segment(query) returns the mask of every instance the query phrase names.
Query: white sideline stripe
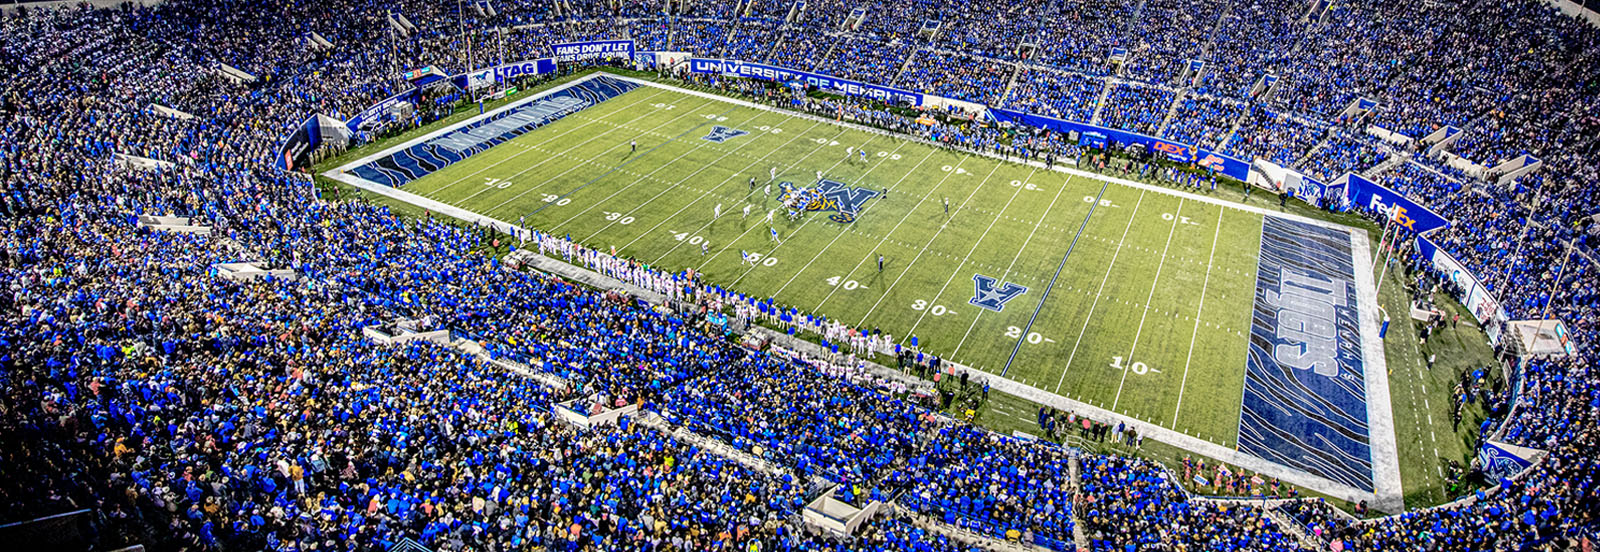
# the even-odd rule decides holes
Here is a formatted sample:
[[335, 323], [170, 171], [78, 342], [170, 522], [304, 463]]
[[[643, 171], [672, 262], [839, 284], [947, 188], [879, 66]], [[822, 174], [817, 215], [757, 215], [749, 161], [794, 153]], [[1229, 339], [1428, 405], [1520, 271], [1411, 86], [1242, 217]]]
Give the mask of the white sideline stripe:
[[[906, 331], [906, 335], [914, 335], [916, 330], [932, 309], [931, 303], [941, 297], [950, 284], [960, 272], [972, 255], [980, 246], [995, 224], [999, 222], [1024, 187], [1019, 185], [1015, 187], [1013, 194], [991, 222], [980, 235], [960, 261], [955, 264], [947, 280], [935, 294], [930, 299], [930, 307], [921, 313], [910, 329]], [[1033, 176], [1037, 173], [1037, 169], [1033, 169], [1023, 183], [1030, 182]], [[975, 308], [980, 314], [986, 309]], [[976, 314], [973, 321], [976, 322]]]
[[[796, 235], [818, 217], [808, 217], [800, 226], [789, 232], [789, 235], [781, 237], [777, 245], [768, 250], [763, 258], [768, 258], [785, 244], [789, 242], [789, 238]], [[707, 258], [696, 268], [697, 272], [703, 270], [704, 266], [750, 232], [748, 228], [744, 233]], [[822, 172], [822, 176], [826, 178], [839, 165], [848, 161], [852, 157], [848, 154]], [[728, 283], [728, 287], [736, 284], [751, 272], [755, 270], [759, 265], [752, 265], [738, 277]], [[863, 149], [879, 136], [875, 136], [869, 138], [867, 142], [863, 143]], [[752, 228], [760, 225], [753, 225]]]
[[[860, 261], [844, 274], [848, 276], [852, 275], [887, 243], [891, 235], [907, 220], [916, 212], [917, 208], [937, 191], [971, 156], [967, 155], [962, 157], [940, 181], [920, 198], [896, 223]], [[836, 286], [811, 311], [818, 312], [841, 288]], [[916, 171], [914, 170], [907, 173], [896, 183], [896, 187]], [[931, 151], [929, 156], [924, 158], [923, 162], [932, 155]]]
[[[1086, 171], [1058, 164], [1047, 168], [1043, 162], [1034, 160], [1020, 160], [987, 152], [952, 147], [912, 135], [892, 133], [852, 122], [839, 121], [809, 114], [800, 114], [799, 116], [823, 121], [850, 129], [876, 134], [885, 134], [948, 151], [981, 157], [1063, 173], [1078, 177], [1113, 183], [1147, 192], [1153, 192], [1263, 215], [1273, 216], [1326, 228], [1332, 228], [1361, 233], [1361, 229], [1291, 213], [1270, 210], [1193, 193]], [[694, 96], [711, 98], [755, 109], [769, 111], [788, 111], [767, 105], [717, 95], [695, 90], [690, 90], [642, 79], [612, 74], [612, 78], [636, 83], [645, 86], [667, 89]]]
[[[977, 371], [953, 361], [945, 362], [952, 370], [965, 370], [979, 381], [993, 382], [995, 389], [1039, 403], [1092, 415], [1099, 420], [1119, 420], [1158, 441], [1351, 502], [1370, 500], [1378, 508], [1397, 512], [1404, 506], [1382, 341], [1377, 338], [1377, 298], [1372, 283], [1372, 260], [1357, 255], [1356, 279], [1360, 293], [1369, 419], [1377, 495], [1293, 468], [1241, 453], [1234, 449], [1072, 399], [1004, 377]], [[433, 132], [322, 173], [326, 177], [357, 188], [472, 223], [490, 225], [508, 233], [526, 233], [524, 228], [356, 176], [349, 170], [499, 112], [602, 76], [597, 73], [543, 92], [475, 118]], [[1362, 229], [1288, 213], [1270, 210], [1058, 165], [1048, 170], [1237, 210], [1346, 231], [1360, 252], [1369, 255], [1371, 248]], [[1044, 169], [1040, 161], [1022, 161], [995, 154], [940, 144], [915, 136], [891, 133], [860, 124], [790, 111], [752, 102], [609, 73], [608, 77], [690, 96], [713, 99], [758, 110], [796, 113], [796, 117], [824, 122], [842, 128], [907, 140], [969, 157], [982, 157]], [[1387, 431], [1379, 430], [1378, 421], [1387, 423]]]
[[1181, 212], [1183, 201], [1180, 197], [1180, 202], [1173, 217], [1173, 223], [1158, 263], [1158, 267], [1151, 285], [1133, 342], [1127, 357], [1127, 363], [1124, 367], [1118, 390], [1112, 404], [1112, 410], [1116, 410], [1128, 375], [1130, 371], [1142, 332], [1143, 327], [1147, 320], [1150, 305], [1154, 292], [1158, 289], [1160, 276], [1164, 267], [1164, 262], [1177, 226], [1182, 221]]
[[1362, 340], [1362, 351], [1365, 369], [1363, 377], [1367, 398], [1369, 449], [1372, 459], [1375, 505], [1387, 511], [1397, 512], [1404, 510], [1404, 495], [1386, 359], [1382, 339], [1377, 336], [1381, 321], [1378, 295], [1374, 285], [1374, 268], [1371, 261], [1368, 233], [1363, 231], [1349, 230], [1360, 309], [1358, 309]]
[[[434, 195], [439, 193], [486, 171], [494, 168], [511, 161], [523, 155], [532, 150], [530, 146], [523, 146], [530, 148], [521, 152], [512, 154], [506, 158], [489, 165], [483, 167], [473, 172], [436, 189], [425, 192], [430, 195]], [[549, 137], [540, 141], [540, 144], [547, 144], [576, 131], [585, 129], [586, 125], [575, 125], [574, 127], [555, 136]], [[658, 93], [643, 97], [629, 104], [626, 107], [614, 113], [621, 113], [632, 107], [649, 100], [660, 94], [660, 91]], [[596, 136], [586, 141], [567, 149], [570, 151], [600, 136]], [[513, 144], [519, 137], [501, 143], [500, 145]], [[548, 159], [534, 166], [536, 167], [542, 165], [549, 160]], [[479, 120], [486, 116], [480, 116], [472, 120]], [[570, 114], [566, 117], [571, 117], [578, 112], [574, 112]], [[478, 154], [486, 153], [489, 150], [482, 151]], [[529, 133], [525, 133], [521, 136], [525, 136]], [[532, 130], [539, 130], [537, 128]]]
[[[818, 122], [804, 131], [793, 133], [794, 136], [779, 146], [773, 149], [767, 154], [754, 160], [739, 171], [735, 172], [716, 186], [704, 191], [698, 196], [673, 213], [665, 217], [658, 223], [636, 237], [620, 248], [619, 251], [625, 250], [641, 239], [653, 233], [659, 228], [693, 206], [699, 204], [701, 200], [711, 195], [715, 188], [726, 184], [733, 179], [751, 168], [761, 164], [766, 164], [769, 160], [772, 154], [782, 150], [813, 130], [822, 123]], [[624, 214], [624, 216], [630, 216], [636, 213], [646, 205], [654, 201], [657, 198], [653, 198], [644, 204], [638, 206]], [[589, 237], [591, 238], [610, 227], [609, 225]], [[754, 157], [747, 154], [745, 157]], [[809, 157], [809, 153], [806, 157], [802, 157], [802, 159]], [[783, 122], [788, 122], [788, 118]], [[697, 228], [695, 233], [699, 233]]]
[[[1004, 283], [1010, 272], [1026, 250], [1028, 245], [1052, 210], [1054, 205], [1070, 183], [1074, 177], [1070, 176], [1063, 182], [1044, 213], [1036, 223], [1034, 227], [1019, 249], [1017, 255], [1013, 257], [1012, 261], [1002, 273], [998, 283]], [[966, 341], [987, 309], [978, 309], [978, 314], [974, 318], [968, 329], [950, 356], [955, 357], [959, 352]], [[1027, 336], [1021, 336], [1024, 340]]]
[[[654, 226], [631, 241], [621, 249], [625, 249], [638, 241], [653, 233], [658, 229], [692, 207], [699, 205], [702, 200], [711, 195], [712, 191], [707, 190], [691, 202], [672, 214], [664, 218]], [[746, 170], [758, 164], [765, 164], [772, 154], [787, 147], [796, 140], [811, 132], [822, 123], [818, 122], [805, 131], [798, 133], [788, 142], [747, 166]], [[679, 242], [672, 246], [651, 264], [658, 263], [685, 243]], [[714, 218], [702, 224], [688, 234], [697, 235], [716, 221]], [[800, 162], [807, 159], [822, 149], [824, 146], [819, 146], [800, 158]], [[782, 165], [787, 169], [799, 165], [798, 161], [792, 164]], [[760, 224], [750, 227], [754, 228]], [[836, 137], [844, 131], [841, 131]]]
[[1129, 221], [1109, 263], [1105, 273], [1092, 301], [1090, 311], [1086, 314], [1079, 334], [1070, 353], [1067, 361], [1063, 367], [1055, 391], [1059, 392], [1065, 376], [1070, 367], [1083, 338], [1086, 333], [1087, 327], [1092, 320], [1096, 308], [1117, 259], [1122, 249], [1129, 231], [1137, 218], [1137, 213], [1145, 194], [1142, 190], [1132, 212]]
[[1205, 300], [1205, 294], [1207, 290], [1217, 247], [1217, 241], [1220, 236], [1220, 229], [1225, 209], [1219, 207], [1219, 214], [1213, 238], [1213, 244], [1208, 258], [1206, 275], [1203, 281], [1199, 304], [1196, 310], [1195, 323], [1192, 333], [1174, 413], [1173, 422], [1176, 426], [1179, 415], [1185, 390], [1199, 328]]
[[[911, 272], [911, 268], [923, 255], [931, 245], [951, 223], [956, 215], [960, 213], [977, 193], [981, 189], [986, 186], [994, 174], [1002, 164], [997, 162], [994, 167], [960, 204], [946, 219], [923, 246], [919, 252], [906, 266], [889, 286], [884, 290], [884, 294], [879, 299], [855, 325], [859, 327], [864, 325], [866, 321], [881, 303], [888, 298], [894, 288], [905, 276]], [[956, 171], [953, 167], [948, 176], [955, 175]], [[909, 333], [901, 339], [909, 339]], [[931, 310], [932, 306], [927, 307]]]
[[[596, 161], [600, 156], [618, 149], [624, 145], [619, 142], [617, 144], [604, 150], [599, 154], [579, 163], [557, 175], [546, 179], [544, 184], [548, 184], [557, 182], [563, 176], [573, 171], [591, 164], [600, 165]], [[492, 213], [501, 209], [507, 205], [519, 199], [528, 194], [544, 188], [542, 184], [527, 189], [508, 199], [486, 210], [487, 213]], [[684, 114], [680, 115], [669, 120], [662, 125], [672, 124], [691, 114], [686, 111]], [[531, 169], [526, 169], [513, 175], [513, 178], [519, 177], [522, 174]], [[597, 138], [610, 132], [611, 131], [602, 131], [595, 136]], [[568, 221], [565, 221], [555, 227], [550, 227], [551, 231], [555, 231], [557, 227], [563, 225]], [[622, 165], [621, 164], [611, 168], [612, 170], [619, 169]], [[703, 104], [695, 107], [697, 109], [709, 104]], [[585, 144], [594, 140], [594, 138], [584, 141]], [[631, 122], [643, 117], [646, 115], [643, 115], [630, 121]], [[627, 164], [625, 160], [623, 164]]]
[[[777, 291], [770, 295], [774, 297], [779, 295], [802, 274], [834, 244], [848, 232], [842, 228], [840, 232], [822, 248], [803, 266], [790, 277]], [[931, 157], [932, 152], [927, 156], [897, 181], [895, 186], [899, 185], [910, 174], [918, 169], [925, 160]], [[863, 178], [888, 162], [886, 158], [879, 161], [862, 174]], [[899, 152], [908, 142], [903, 142], [891, 152], [891, 155]], [[871, 206], [862, 208], [862, 213], [866, 212]]]

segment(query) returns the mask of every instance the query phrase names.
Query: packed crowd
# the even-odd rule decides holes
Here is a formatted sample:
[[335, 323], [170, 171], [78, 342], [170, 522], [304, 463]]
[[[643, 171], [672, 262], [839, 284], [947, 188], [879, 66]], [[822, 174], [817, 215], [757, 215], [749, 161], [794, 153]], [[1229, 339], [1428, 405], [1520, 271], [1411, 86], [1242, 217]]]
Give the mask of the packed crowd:
[[[10, 67], [0, 99], [0, 242], [1, 306], [1, 521], [17, 521], [84, 507], [105, 519], [104, 544], [141, 543], [160, 550], [383, 550], [406, 537], [438, 550], [969, 549], [899, 516], [879, 518], [848, 540], [809, 535], [796, 519], [815, 477], [841, 484], [834, 495], [852, 503], [896, 498], [912, 512], [1002, 538], [1069, 550], [1077, 532], [1096, 549], [1291, 549], [1296, 541], [1259, 506], [1190, 498], [1170, 471], [1149, 461], [1079, 453], [996, 435], [936, 414], [937, 406], [850, 368], [802, 367], [731, 344], [687, 313], [505, 267], [480, 252], [479, 230], [400, 217], [378, 206], [321, 199], [309, 179], [273, 168], [280, 136], [313, 112], [345, 117], [405, 88], [394, 67], [466, 65], [454, 7], [419, 2], [399, 6], [419, 32], [394, 42], [383, 14], [348, 0], [282, 6], [199, 0], [143, 8], [23, 10], [0, 19], [0, 54]], [[1588, 92], [1594, 32], [1531, 1], [1451, 11], [1399, 4], [1338, 5], [1296, 38], [1296, 52], [1279, 61], [1293, 88], [1234, 115], [1209, 115], [1238, 103], [1177, 97], [1164, 88], [1118, 83], [1104, 119], [1153, 133], [1175, 101], [1198, 122], [1171, 132], [1213, 137], [1231, 116], [1239, 128], [1225, 150], [1291, 163], [1331, 133], [1343, 142], [1328, 151], [1367, 155], [1362, 139], [1293, 113], [1328, 116], [1362, 93], [1399, 105], [1375, 117], [1406, 132], [1467, 123], [1489, 104], [1534, 85]], [[1503, 438], [1510, 443], [1549, 449], [1546, 460], [1465, 504], [1357, 523], [1306, 501], [1279, 506], [1316, 537], [1361, 550], [1523, 548], [1594, 530], [1599, 503], [1595, 446], [1600, 374], [1587, 353], [1530, 362]], [[1515, 320], [1548, 314], [1566, 321], [1578, 346], [1594, 343], [1600, 288], [1592, 261], [1597, 173], [1583, 162], [1594, 140], [1547, 146], [1550, 168], [1499, 189], [1409, 160], [1381, 178], [1454, 221], [1439, 240], [1481, 276]], [[1127, 2], [1002, 2], [1006, 14], [963, 13], [960, 25], [927, 39], [910, 32], [939, 10], [909, 10], [867, 29], [907, 44], [926, 39], [970, 56], [1003, 57], [1020, 35], [1050, 46], [1089, 40], [1075, 49], [1044, 47], [1037, 63], [1091, 74], [1107, 70], [1098, 54], [1119, 43], [1130, 50], [1129, 76], [1160, 82], [1208, 42], [1242, 34], [1228, 27], [1278, 7], [1151, 2], [1137, 17]], [[507, 36], [507, 56], [538, 51], [557, 37], [594, 37], [661, 24], [652, 35], [681, 47], [728, 48], [728, 23], [656, 19], [648, 3], [566, 2], [559, 16], [545, 2], [506, 3], [499, 18], [547, 25]], [[811, 99], [805, 109], [911, 129], [956, 147], [1078, 157], [1077, 146], [1048, 133], [1015, 137], [975, 125], [920, 125], [895, 112], [853, 102]], [[775, 472], [741, 464], [640, 419], [583, 431], [552, 419], [553, 403], [632, 404], [778, 466]], [[554, 387], [438, 344], [379, 346], [361, 336], [362, 327], [418, 317], [481, 340], [492, 354], [569, 383]], [[1000, 61], [959, 64], [967, 76], [933, 57], [913, 63], [903, 81], [987, 99], [1001, 93], [1016, 67]], [[704, 284], [541, 239], [533, 246], [693, 302], [709, 297]], [[210, 266], [243, 258], [296, 271], [299, 279], [234, 282], [215, 277]], [[1038, 103], [1076, 114], [1103, 84], [1046, 85], [1046, 72], [1028, 71], [1032, 88], [1063, 90]], [[152, 232], [136, 224], [139, 214], [194, 217], [211, 235]], [[853, 5], [810, 1], [802, 26], [834, 33]], [[790, 30], [785, 61], [821, 58], [835, 44]], [[1580, 96], [1567, 109], [1539, 107], [1587, 130], [1595, 128], [1594, 98]], [[1500, 61], [1472, 33], [1492, 34], [1519, 46]], [[332, 50], [313, 50], [292, 39], [310, 28], [336, 42]], [[726, 6], [698, 2], [696, 17], [731, 20]], [[119, 163], [114, 152], [163, 162], [148, 171]], [[220, 62], [256, 76], [243, 83], [216, 74]], [[1312, 164], [1325, 174], [1353, 166], [1330, 155]], [[862, 76], [900, 70], [864, 55]], [[1262, 47], [1218, 48], [1212, 54], [1269, 56]], [[1387, 28], [1425, 32], [1430, 52]], [[1507, 152], [1496, 139], [1474, 141], [1468, 151]], [[780, 17], [788, 10], [758, 1], [754, 17]], [[620, 25], [591, 23], [616, 16], [644, 18]], [[1216, 94], [1245, 94], [1219, 83]]]

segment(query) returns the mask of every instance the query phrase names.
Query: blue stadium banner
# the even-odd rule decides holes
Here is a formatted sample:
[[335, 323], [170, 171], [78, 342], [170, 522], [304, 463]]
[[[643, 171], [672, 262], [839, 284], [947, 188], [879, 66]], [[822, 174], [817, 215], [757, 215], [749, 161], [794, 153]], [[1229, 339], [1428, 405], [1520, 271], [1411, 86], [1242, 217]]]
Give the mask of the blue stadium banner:
[[346, 121], [346, 126], [353, 132], [368, 130], [382, 124], [386, 116], [404, 103], [417, 103], [420, 99], [420, 94], [418, 89], [413, 88], [385, 99], [365, 109]]
[[1175, 162], [1184, 163], [1194, 162], [1196, 158], [1196, 152], [1195, 147], [1167, 140], [1151, 138], [1147, 145], [1153, 153], [1163, 154], [1169, 159]]
[[1483, 446], [1478, 452], [1476, 459], [1479, 466], [1488, 476], [1497, 479], [1507, 479], [1530, 467], [1532, 463], [1519, 455], [1490, 441], [1486, 441]]
[[540, 75], [556, 72], [556, 60], [552, 58], [543, 58], [539, 59], [506, 64], [495, 68], [495, 80], [502, 83], [521, 76]]
[[1248, 180], [1250, 165], [1248, 161], [1205, 149], [1198, 149], [1196, 164], [1213, 170], [1220, 174], [1243, 182]]
[[606, 41], [597, 41], [562, 43], [550, 45], [553, 57], [560, 62], [569, 62], [594, 58], [623, 57], [631, 60], [634, 55], [635, 45], [633, 40], [608, 40]]
[[1477, 276], [1470, 271], [1465, 265], [1434, 242], [1418, 235], [1416, 243], [1420, 256], [1427, 261], [1459, 290], [1458, 300], [1471, 311], [1473, 315], [1481, 324], [1491, 343], [1498, 344], [1504, 324], [1509, 320], [1509, 316], [1499, 302]]
[[780, 82], [790, 82], [797, 81], [828, 92], [851, 96], [872, 98], [893, 104], [919, 106], [924, 105], [924, 96], [920, 93], [859, 82], [823, 74], [805, 72], [765, 64], [733, 60], [711, 59], [691, 59], [689, 65], [691, 73], [706, 74], [715, 74]]
[[1174, 161], [1186, 163], [1192, 162], [1201, 167], [1212, 169], [1218, 174], [1241, 181], [1247, 181], [1251, 165], [1248, 161], [1185, 144], [1157, 138], [1148, 135], [1038, 115], [991, 107], [987, 113], [994, 121], [1047, 129], [1066, 134], [1077, 133], [1081, 145], [1104, 148], [1114, 144], [1122, 145], [1131, 144], [1144, 145], [1153, 151], [1162, 153]]
[[1350, 174], [1347, 182], [1349, 198], [1352, 205], [1356, 205], [1366, 209], [1384, 213], [1398, 225], [1413, 233], [1423, 234], [1451, 226], [1450, 222], [1442, 216], [1407, 198], [1402, 194], [1356, 174]]

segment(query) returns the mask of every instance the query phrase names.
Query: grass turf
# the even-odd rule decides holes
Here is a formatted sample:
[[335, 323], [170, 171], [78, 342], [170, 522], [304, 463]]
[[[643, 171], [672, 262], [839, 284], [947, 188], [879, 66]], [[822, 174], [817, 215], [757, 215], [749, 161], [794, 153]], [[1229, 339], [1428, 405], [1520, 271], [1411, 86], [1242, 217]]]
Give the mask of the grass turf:
[[[925, 351], [1088, 403], [1095, 404], [1227, 446], [1235, 445], [1261, 214], [955, 152], [781, 113], [759, 110], [670, 90], [642, 88], [588, 109], [413, 182], [405, 190], [510, 222], [518, 222], [670, 269], [692, 268], [704, 273], [708, 281], [863, 327], [877, 327], [908, 343], [913, 335]], [[788, 221], [767, 175], [775, 167], [781, 180], [810, 186], [820, 170], [826, 177], [886, 194], [867, 201], [854, 223], [840, 224], [819, 211]], [[976, 273], [1029, 288], [996, 313], [971, 305]], [[720, 144], [702, 139], [715, 124], [751, 132]], [[758, 254], [759, 262], [746, 263], [741, 252]], [[869, 151], [866, 163], [850, 151]]]

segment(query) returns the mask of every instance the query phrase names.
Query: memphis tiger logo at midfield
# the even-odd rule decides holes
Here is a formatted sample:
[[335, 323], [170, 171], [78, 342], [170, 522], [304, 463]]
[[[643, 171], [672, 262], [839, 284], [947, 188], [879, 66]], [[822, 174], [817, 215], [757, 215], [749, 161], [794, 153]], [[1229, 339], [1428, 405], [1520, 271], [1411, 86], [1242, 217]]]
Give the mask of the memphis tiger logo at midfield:
[[780, 201], [794, 211], [832, 212], [828, 219], [841, 223], [851, 223], [858, 217], [868, 200], [878, 196], [880, 192], [870, 189], [852, 187], [844, 183], [823, 178], [813, 187], [807, 188], [798, 186], [791, 182], [780, 182]]
[[717, 143], [723, 143], [730, 139], [750, 134], [744, 130], [727, 127], [726, 126], [716, 125], [711, 130], [709, 134], [701, 139]]

